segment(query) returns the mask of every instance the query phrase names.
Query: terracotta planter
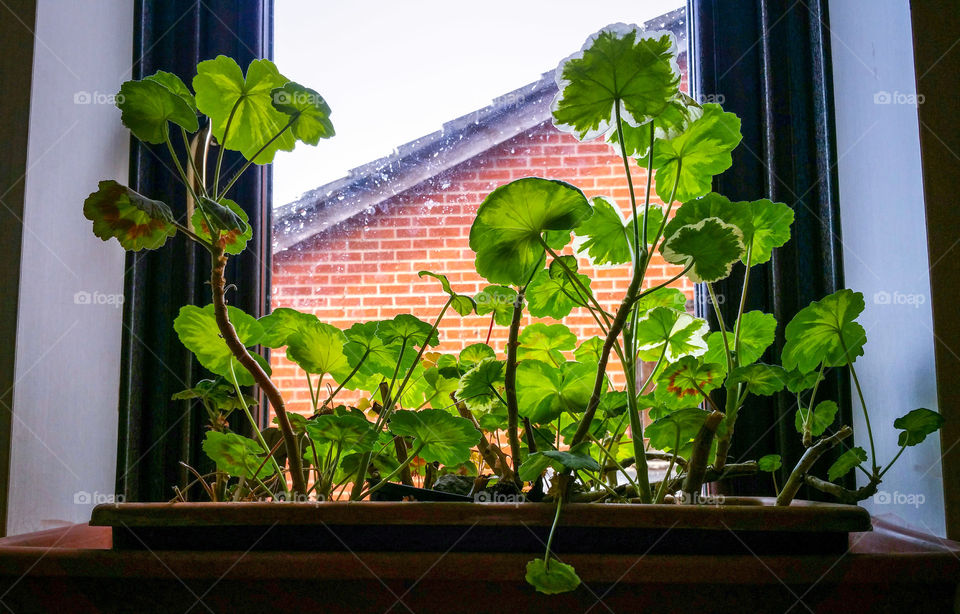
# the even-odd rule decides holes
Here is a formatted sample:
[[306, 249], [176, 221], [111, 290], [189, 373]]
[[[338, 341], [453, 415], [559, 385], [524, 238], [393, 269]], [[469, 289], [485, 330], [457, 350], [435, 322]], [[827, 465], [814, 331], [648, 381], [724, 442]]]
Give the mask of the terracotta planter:
[[[555, 512], [555, 505], [532, 503], [508, 504], [393, 502], [332, 502], [324, 503], [138, 503], [97, 506], [90, 525], [112, 527], [115, 550], [233, 550], [343, 552], [418, 552], [542, 553]], [[682, 506], [678, 505], [571, 504], [564, 507], [554, 544], [558, 554], [784, 555], [840, 554], [847, 550], [850, 532], [870, 531], [870, 514], [856, 506], [801, 502], [789, 507], [774, 507], [770, 498], [729, 498], [721, 505]]]

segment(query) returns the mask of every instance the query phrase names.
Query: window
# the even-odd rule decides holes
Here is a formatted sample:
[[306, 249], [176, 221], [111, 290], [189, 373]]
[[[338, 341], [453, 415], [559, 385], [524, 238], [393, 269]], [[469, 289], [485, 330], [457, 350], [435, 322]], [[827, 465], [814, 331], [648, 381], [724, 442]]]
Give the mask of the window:
[[[474, 8], [451, 12], [449, 4], [426, 3], [437, 10], [414, 14], [399, 5], [385, 9], [371, 25], [363, 7], [341, 7], [322, 16], [329, 23], [365, 23], [364, 29], [330, 27], [320, 43], [300, 29], [315, 27], [311, 19], [281, 3], [276, 6], [276, 61], [290, 76], [318, 86], [332, 108], [338, 136], [312, 150], [278, 155], [275, 171], [271, 308], [288, 306], [314, 313], [323, 321], [344, 329], [356, 322], [383, 320], [406, 311], [432, 322], [446, 299], [435, 280], [418, 278], [418, 270], [446, 273], [457, 292], [476, 296], [489, 285], [475, 271], [467, 237], [476, 211], [485, 196], [499, 185], [520, 177], [539, 176], [564, 180], [582, 188], [588, 197], [610, 196], [629, 217], [629, 204], [621, 158], [603, 141], [582, 142], [553, 128], [549, 106], [556, 92], [553, 68], [594, 32], [611, 22], [633, 22], [673, 32], [678, 42], [682, 73], [686, 76], [686, 9], [681, 1], [645, 3], [641, 13], [635, 2], [611, 2], [592, 8], [586, 19], [568, 17], [578, 3], [537, 3], [501, 10], [497, 2], [477, 15]], [[490, 315], [450, 316], [441, 323], [439, 351], [455, 352], [486, 340], [502, 355], [508, 328], [493, 323]], [[272, 357], [275, 378], [288, 397], [288, 409], [307, 413], [311, 408], [310, 390], [302, 372], [280, 354]], [[628, 264], [592, 273], [595, 295], [607, 306], [619, 301], [629, 280]], [[582, 341], [600, 333], [587, 311], [578, 308], [563, 321]], [[651, 284], [662, 282], [680, 271], [658, 259], [652, 266]], [[643, 197], [645, 170], [633, 174], [639, 197]], [[495, 291], [479, 295], [480, 303], [499, 300]], [[340, 402], [359, 400], [348, 393], [337, 396]], [[680, 286], [692, 300], [693, 286]], [[332, 58], [317, 66], [313, 58]]]

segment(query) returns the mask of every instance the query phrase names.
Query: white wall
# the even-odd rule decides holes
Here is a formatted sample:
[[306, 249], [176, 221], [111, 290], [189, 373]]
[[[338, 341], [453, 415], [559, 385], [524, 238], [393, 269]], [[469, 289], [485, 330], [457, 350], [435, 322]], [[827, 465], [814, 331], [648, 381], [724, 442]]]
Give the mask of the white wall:
[[119, 111], [106, 97], [118, 91], [131, 66], [133, 3], [121, 0], [39, 0], [37, 13], [27, 167], [13, 418], [8, 534], [18, 534], [88, 520], [92, 504], [75, 504], [75, 495], [82, 492], [108, 494], [114, 493], [117, 434], [119, 359], [122, 325], [118, 296], [122, 301], [124, 253], [117, 243], [104, 244], [91, 233], [92, 224], [83, 217], [81, 204], [101, 179], [113, 178], [127, 184], [129, 136], [119, 122]]
[[[929, 282], [912, 37], [908, 0], [830, 0], [830, 20], [835, 88], [839, 185], [846, 286], [864, 293], [867, 305], [861, 320], [867, 331], [866, 355], [855, 362], [874, 426], [878, 459], [882, 467], [899, 450], [892, 420], [918, 407], [937, 408]], [[864, 504], [873, 514], [897, 516], [901, 522], [942, 537], [945, 533], [939, 436], [934, 435], [918, 446], [908, 449], [884, 478], [879, 495]], [[859, 403], [854, 401], [856, 443], [869, 452], [869, 443]]]

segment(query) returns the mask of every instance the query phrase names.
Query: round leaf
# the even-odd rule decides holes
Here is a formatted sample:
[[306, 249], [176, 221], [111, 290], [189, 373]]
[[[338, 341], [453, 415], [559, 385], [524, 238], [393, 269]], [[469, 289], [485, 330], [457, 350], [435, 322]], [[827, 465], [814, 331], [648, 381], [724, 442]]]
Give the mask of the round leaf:
[[398, 411], [393, 414], [390, 421], [390, 431], [396, 435], [413, 437], [413, 449], [420, 449], [418, 456], [428, 462], [438, 462], [447, 466], [459, 465], [469, 460], [471, 450], [478, 442], [481, 435], [469, 420], [454, 416], [444, 410], [428, 409], [417, 412], [409, 411]]
[[488, 413], [501, 404], [500, 391], [503, 387], [504, 376], [503, 378], [504, 363], [493, 358], [488, 358], [480, 362], [462, 377], [456, 393], [457, 399], [463, 401], [472, 412]]
[[[569, 239], [569, 232], [564, 239], [549, 231], [570, 231], [590, 215], [592, 211], [583, 193], [577, 188], [565, 182], [528, 176], [498, 187], [485, 198], [478, 211], [470, 232], [469, 245], [476, 254], [476, 268], [478, 273], [491, 282], [519, 286], [525, 285], [544, 259], [545, 251], [541, 242], [542, 234], [548, 233], [547, 243], [554, 249], [560, 249]], [[558, 236], [562, 239], [554, 242]]]
[[410, 314], [400, 314], [392, 319], [383, 321], [379, 323], [376, 334], [385, 344], [405, 343], [406, 347], [420, 346], [425, 344], [436, 346], [439, 342], [437, 334], [431, 325]]
[[[228, 432], [210, 431], [206, 433], [202, 446], [204, 453], [215, 462], [218, 470], [233, 476], [254, 479], [256, 471], [256, 477], [263, 479], [272, 475], [275, 471], [274, 464], [264, 461], [265, 453], [257, 441]], [[260, 472], [256, 470], [262, 465]]]
[[639, 319], [635, 333], [640, 359], [648, 361], [655, 361], [663, 354], [667, 362], [674, 362], [685, 356], [701, 356], [707, 351], [707, 344], [704, 338], [710, 327], [706, 321], [677, 310], [666, 307], [656, 307], [647, 311]]
[[121, 111], [121, 121], [137, 139], [150, 144], [165, 143], [168, 133], [167, 121], [175, 123], [190, 132], [195, 132], [198, 128], [198, 121], [195, 110], [186, 100], [160, 82], [165, 78], [125, 81], [116, 97], [116, 105]]
[[757, 463], [760, 471], [771, 473], [779, 469], [782, 465], [782, 460], [780, 455], [774, 454], [766, 455], [758, 459]]
[[289, 116], [291, 124], [290, 129], [295, 138], [310, 145], [317, 145], [321, 138], [326, 139], [335, 135], [334, 128], [329, 118], [331, 110], [321, 95], [315, 91], [294, 82], [289, 82], [281, 87], [273, 89], [271, 93], [274, 109]]
[[843, 289], [812, 303], [800, 311], [787, 326], [785, 331], [786, 341], [782, 355], [783, 367], [788, 370], [798, 369], [803, 372], [809, 372], [819, 367], [822, 362], [827, 367], [845, 366], [863, 354], [863, 346], [866, 342], [866, 334], [862, 326], [855, 322], [855, 318], [863, 311], [865, 305], [862, 293]]
[[[252, 228], [248, 222], [248, 214], [235, 202], [226, 198], [222, 198], [218, 206], [227, 208], [236, 221], [227, 223], [231, 228], [225, 229], [220, 226], [220, 236], [219, 245], [229, 254], [239, 254], [244, 250], [247, 243], [252, 237]], [[203, 212], [199, 206], [194, 212], [191, 221], [194, 231], [200, 238], [213, 242]], [[211, 220], [211, 224], [217, 224]]]
[[340, 447], [342, 453], [355, 452], [363, 452], [372, 450], [377, 438], [373, 425], [363, 415], [351, 414], [345, 414], [339, 415], [327, 414], [318, 416], [311, 420], [306, 421], [305, 428], [311, 440], [320, 444], [331, 444], [336, 447]]
[[744, 251], [740, 230], [735, 226], [725, 223], [719, 218], [711, 217], [702, 220], [696, 224], [683, 226], [671, 238], [664, 242], [661, 252], [666, 262], [691, 266], [686, 276], [695, 283], [708, 282], [715, 282], [728, 276], [734, 263], [740, 259]]
[[556, 78], [559, 92], [552, 105], [554, 123], [558, 129], [573, 133], [579, 140], [588, 140], [615, 130], [615, 109], [619, 107], [623, 120], [631, 125], [641, 125], [662, 112], [678, 91], [680, 76], [675, 59], [677, 51], [673, 35], [669, 33], [645, 33], [636, 26], [615, 23], [590, 36], [580, 52], [561, 62], [557, 69]]
[[899, 446], [915, 446], [925, 440], [926, 436], [939, 430], [945, 419], [938, 413], [925, 408], [918, 408], [899, 418], [894, 421], [894, 427], [901, 430], [898, 441]]
[[867, 453], [862, 447], [854, 447], [843, 453], [828, 469], [828, 479], [834, 481], [845, 475], [859, 464], [867, 461]]
[[746, 384], [750, 393], [760, 396], [770, 396], [782, 390], [786, 383], [786, 374], [780, 366], [758, 363], [735, 368], [729, 375], [728, 382]]
[[[739, 364], [748, 365], [757, 361], [774, 341], [777, 324], [776, 318], [772, 315], [757, 311], [750, 311], [741, 315], [740, 324], [740, 349]], [[714, 362], [720, 364], [725, 371], [726, 367], [725, 349], [721, 331], [716, 331], [707, 336], [708, 351], [704, 356], [704, 362]], [[735, 351], [733, 336], [728, 330], [727, 342], [731, 345], [730, 350]]]
[[[188, 304], [181, 308], [177, 317], [174, 321], [174, 328], [184, 346], [196, 356], [201, 365], [210, 371], [231, 381], [231, 371], [235, 374], [239, 385], [254, 385], [253, 376], [235, 359], [221, 335], [216, 322], [213, 304], [202, 308]], [[228, 306], [228, 314], [240, 340], [247, 347], [259, 344], [263, 336], [263, 329], [257, 320], [236, 307]], [[253, 354], [254, 358], [270, 373], [269, 367], [258, 354]]]
[[[264, 59], [253, 60], [250, 64], [245, 78], [237, 62], [221, 54], [216, 59], [199, 62], [193, 82], [198, 109], [211, 119], [213, 135], [222, 146], [229, 150], [240, 151], [248, 161], [256, 154], [255, 164], [271, 163], [277, 150], [290, 151], [295, 147], [296, 139], [291, 131], [287, 130], [271, 142], [288, 124], [289, 116], [273, 107], [273, 90], [286, 84], [288, 80], [280, 74], [273, 63]], [[231, 126], [224, 142], [225, 131], [228, 120]], [[271, 143], [261, 153], [257, 154], [267, 143]]]
[[530, 359], [538, 360], [559, 365], [566, 361], [562, 351], [575, 349], [577, 338], [564, 324], [555, 324], [551, 325], [540, 323], [535, 323], [524, 328], [519, 337], [519, 343], [518, 356], [521, 360]]
[[317, 374], [331, 374], [336, 381], [341, 381], [351, 370], [343, 350], [347, 339], [343, 332], [333, 326], [317, 321], [305, 321], [296, 333], [288, 337], [287, 358], [299, 365], [306, 373]]
[[130, 189], [112, 180], [99, 182], [97, 191], [89, 195], [84, 202], [83, 211], [86, 218], [93, 222], [93, 230], [95, 235], [105, 241], [115, 237], [124, 249], [135, 251], [143, 249], [156, 249], [164, 245], [168, 238], [176, 235], [176, 228], [173, 223], [173, 214], [165, 203], [149, 199]]
[[524, 360], [517, 366], [517, 388], [519, 412], [522, 417], [528, 418], [535, 424], [547, 423], [555, 419], [564, 412], [580, 413], [585, 410], [591, 397], [596, 377], [596, 365], [569, 362], [558, 368], [537, 360]]
[[[811, 433], [814, 437], [818, 437], [824, 433], [835, 420], [838, 410], [838, 406], [834, 401], [824, 400], [819, 403], [813, 410], [813, 414], [811, 424]], [[796, 411], [795, 420], [795, 427], [798, 433], [803, 433], [803, 426], [804, 422], [807, 418], [807, 412], [802, 407]]]
[[501, 326], [510, 326], [514, 307], [518, 293], [509, 287], [501, 286], [487, 286], [474, 297], [477, 314], [482, 315], [493, 313], [494, 322]]
[[539, 592], [550, 595], [573, 591], [579, 586], [580, 580], [573, 566], [561, 562], [555, 559], [546, 560], [538, 558], [527, 563], [525, 580]]

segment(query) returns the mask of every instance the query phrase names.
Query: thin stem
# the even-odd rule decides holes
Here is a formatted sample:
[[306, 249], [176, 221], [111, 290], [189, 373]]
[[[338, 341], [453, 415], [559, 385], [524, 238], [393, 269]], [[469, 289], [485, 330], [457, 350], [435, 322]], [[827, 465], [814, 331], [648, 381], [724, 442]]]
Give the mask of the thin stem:
[[745, 308], [752, 260], [752, 252], [753, 242], [751, 241], [747, 248], [746, 261], [746, 267], [742, 290], [734, 332], [734, 348], [736, 365], [740, 367], [740, 342], [741, 322]]
[[342, 382], [332, 392], [324, 402], [321, 407], [328, 405], [345, 386], [359, 370], [369, 355], [370, 349], [368, 347], [357, 364]]
[[[275, 469], [279, 475], [283, 474], [278, 462], [272, 453], [271, 448], [264, 439], [260, 430], [247, 405], [237, 380], [232, 361], [231, 360], [230, 365], [231, 380], [237, 393], [243, 411], [256, 435], [257, 439], [261, 445], [264, 451], [272, 461]], [[287, 492], [285, 480], [280, 480], [283, 484], [285, 492]]]
[[[619, 100], [615, 105], [615, 115], [619, 146], [626, 176], [633, 217], [632, 222], [634, 234], [634, 256], [635, 274], [640, 261], [640, 233], [638, 215], [638, 211], [631, 173], [629, 166], [629, 157], [627, 156], [622, 126], [622, 121]], [[643, 251], [646, 252], [646, 216], [647, 210], [645, 206], [643, 225], [644, 225], [644, 242]], [[651, 175], [652, 154], [649, 158], [647, 179], [648, 183], [648, 195], [649, 193], [649, 183]], [[651, 120], [651, 141], [653, 140], [654, 128]], [[648, 197], [646, 205], [650, 203]]]
[[368, 497], [380, 489], [407, 468], [420, 452], [425, 444], [421, 443], [413, 452], [409, 454], [407, 458], [385, 478], [381, 479], [381, 481], [366, 491], [360, 494], [356, 499], [363, 499], [364, 497]]
[[900, 449], [894, 457], [880, 473], [876, 476], [878, 480], [882, 478], [885, 473], [889, 470], [898, 459], [908, 446], [904, 444]]
[[850, 370], [861, 405], [867, 429], [871, 453], [871, 462], [873, 469], [873, 473], [876, 475], [879, 469], [875, 450], [874, 439], [868, 412], [866, 404], [859, 379], [856, 373], [852, 358], [851, 358], [842, 334], [838, 335], [845, 357], [847, 358]]
[[559, 520], [563, 501], [563, 495], [557, 497], [557, 507], [556, 512], [547, 541], [544, 558], [544, 564], [545, 568], [548, 567], [552, 543]]
[[219, 149], [215, 169], [213, 184], [213, 199], [218, 201], [219, 195], [218, 188], [223, 157], [226, 148], [227, 138], [236, 112], [243, 98], [241, 97], [235, 102], [226, 122], [222, 141], [219, 141]]
[[233, 177], [219, 194], [221, 197], [226, 195], [232, 187], [259, 155], [277, 139], [281, 137], [286, 130], [290, 128], [299, 116], [299, 113], [292, 116], [288, 123], [275, 135], [254, 154], [250, 158]]
[[732, 356], [727, 336], [727, 332], [716, 294], [711, 283], [707, 283], [708, 292], [716, 313], [723, 343], [725, 349], [725, 353], [728, 370], [729, 374], [734, 368]]
[[185, 149], [187, 158], [189, 162], [202, 194], [207, 196], [206, 187], [203, 182], [201, 173], [198, 169], [195, 158], [193, 154], [193, 150], [191, 146], [185, 129], [181, 127], [180, 132]]
[[568, 276], [574, 283], [593, 304], [603, 317], [609, 327], [609, 320], [605, 311], [592, 294], [582, 283], [577, 277], [575, 273], [571, 270], [557, 253], [547, 244], [542, 235], [539, 238], [541, 244], [554, 260], [558, 262]]

